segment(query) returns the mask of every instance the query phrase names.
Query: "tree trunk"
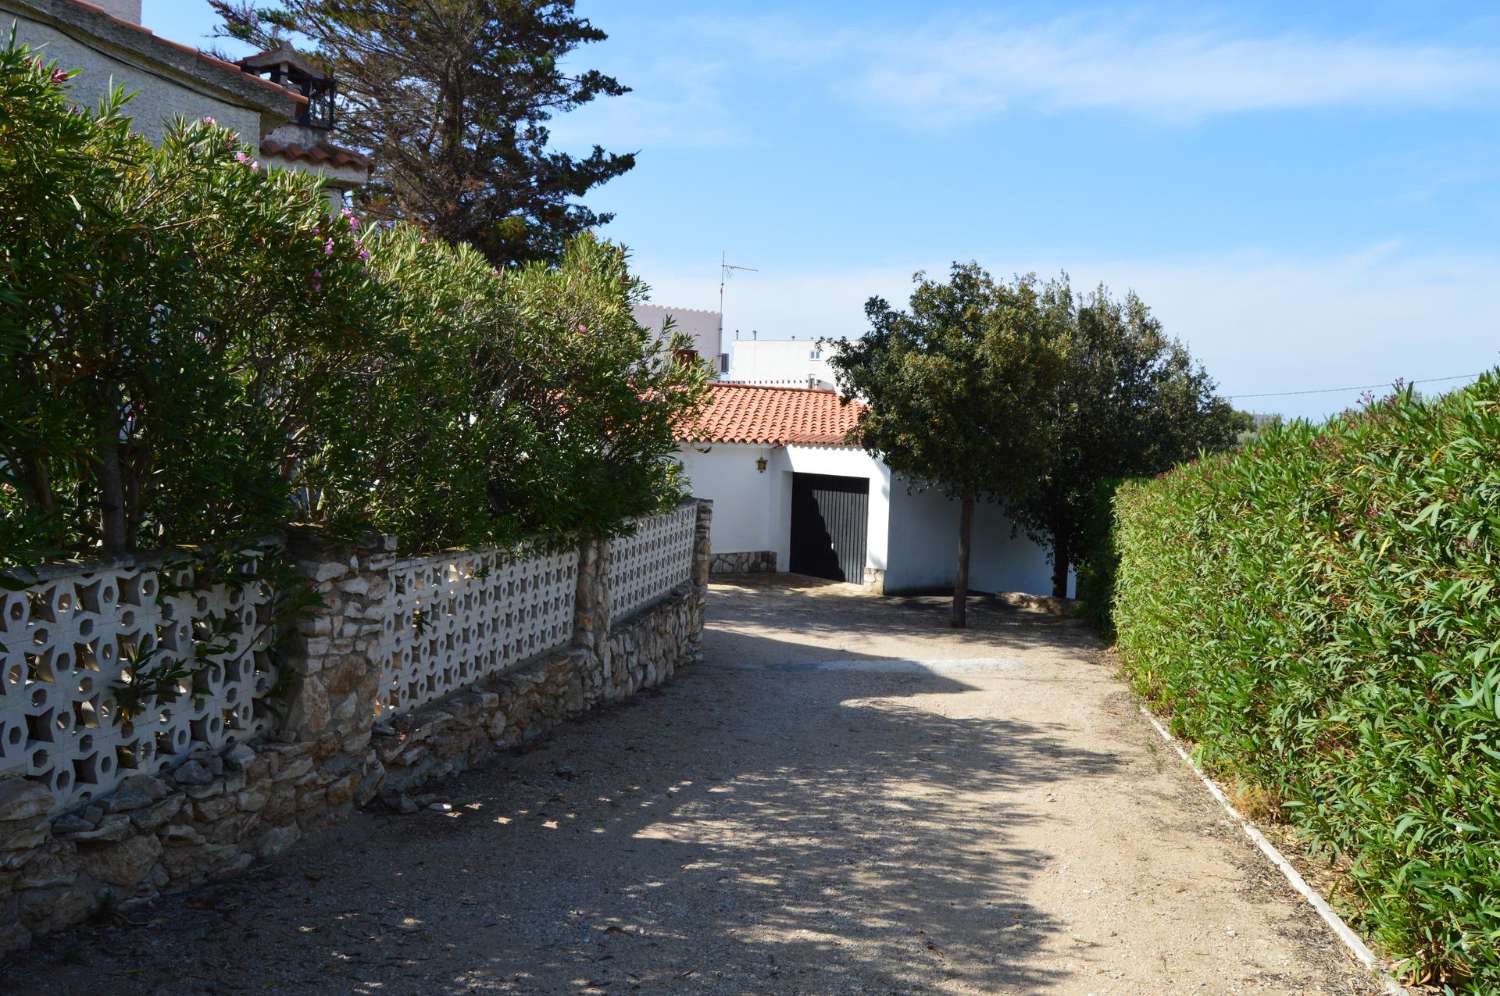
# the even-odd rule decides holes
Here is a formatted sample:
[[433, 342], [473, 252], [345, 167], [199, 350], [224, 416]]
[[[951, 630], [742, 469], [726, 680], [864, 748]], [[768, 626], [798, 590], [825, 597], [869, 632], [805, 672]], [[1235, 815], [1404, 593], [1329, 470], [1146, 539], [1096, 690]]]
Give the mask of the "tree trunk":
[[124, 555], [128, 548], [126, 502], [118, 439], [107, 437], [101, 441], [99, 457], [98, 478], [100, 488], [101, 536], [104, 553], [110, 556]]
[[100, 491], [99, 499], [101, 514], [101, 538], [104, 553], [109, 556], [120, 556], [128, 550], [127, 505], [118, 416], [120, 406], [117, 392], [111, 390], [106, 397], [99, 421], [98, 458], [97, 474]]
[[1052, 561], [1053, 565], [1052, 582], [1053, 587], [1052, 596], [1066, 598], [1068, 589], [1068, 572], [1071, 565], [1071, 551], [1068, 541], [1068, 528], [1066, 508], [1060, 496], [1054, 493], [1050, 500], [1050, 528], [1052, 539]]
[[969, 576], [972, 524], [974, 504], [973, 494], [966, 494], [961, 498], [959, 550], [957, 570], [950, 621], [950, 626], [954, 628], [966, 628], [966, 608]]
[[1069, 553], [1062, 539], [1058, 534], [1054, 533], [1053, 554], [1052, 594], [1057, 597], [1066, 598], [1068, 591]]

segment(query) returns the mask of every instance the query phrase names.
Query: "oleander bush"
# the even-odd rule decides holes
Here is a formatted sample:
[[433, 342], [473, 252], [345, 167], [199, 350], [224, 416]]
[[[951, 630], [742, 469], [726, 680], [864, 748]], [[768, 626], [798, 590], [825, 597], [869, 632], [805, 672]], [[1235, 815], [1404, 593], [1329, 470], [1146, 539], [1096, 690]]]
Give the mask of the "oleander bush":
[[1319, 850], [1347, 865], [1354, 915], [1412, 978], [1485, 993], [1500, 989], [1500, 591], [1500, 375], [1492, 371], [1468, 389], [1425, 401], [1407, 389], [1319, 425], [1300, 423], [1274, 428], [1239, 452], [1200, 459], [1153, 480], [1126, 484], [1116, 498], [1116, 542], [1120, 555], [1113, 616], [1125, 669], [1143, 698], [1170, 716], [1174, 731], [1194, 741], [1203, 763], [1270, 803]]
[[1119, 555], [1113, 536], [1113, 498], [1123, 482], [1119, 477], [1097, 482], [1088, 495], [1080, 530], [1082, 551], [1076, 566], [1076, 597], [1079, 604], [1079, 614], [1107, 639], [1113, 636], [1111, 612], [1115, 579], [1119, 563]]
[[681, 341], [652, 337], [630, 318], [641, 291], [621, 249], [583, 235], [558, 266], [495, 271], [470, 247], [448, 245], [401, 224], [367, 231], [353, 213], [332, 213], [320, 182], [304, 174], [263, 169], [232, 133], [209, 120], [177, 123], [158, 148], [128, 131], [127, 97], [119, 91], [92, 111], [68, 105], [67, 73], [12, 40], [0, 48], [0, 569], [66, 556], [240, 542], [294, 520], [320, 522], [342, 531], [381, 529], [420, 549], [607, 533], [677, 497], [671, 425], [701, 400], [705, 370], [673, 359]]

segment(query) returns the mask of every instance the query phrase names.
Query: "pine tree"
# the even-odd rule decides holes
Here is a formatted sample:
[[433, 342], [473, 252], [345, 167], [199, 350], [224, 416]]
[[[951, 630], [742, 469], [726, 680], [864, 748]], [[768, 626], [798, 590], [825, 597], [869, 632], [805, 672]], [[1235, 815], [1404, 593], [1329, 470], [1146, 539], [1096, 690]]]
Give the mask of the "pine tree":
[[372, 217], [405, 219], [421, 224], [434, 236], [473, 244], [497, 266], [558, 258], [568, 237], [612, 220], [578, 202], [587, 191], [634, 167], [634, 153], [610, 154], [596, 144], [589, 156], [577, 157], [549, 148], [549, 120], [598, 98], [629, 92], [617, 79], [598, 71], [565, 72], [563, 59], [580, 45], [605, 40], [607, 34], [576, 14], [570, 0], [210, 0], [223, 22], [219, 34], [270, 49], [290, 41], [330, 66], [338, 89], [339, 139], [368, 154], [373, 160], [373, 181], [360, 195], [360, 207]]

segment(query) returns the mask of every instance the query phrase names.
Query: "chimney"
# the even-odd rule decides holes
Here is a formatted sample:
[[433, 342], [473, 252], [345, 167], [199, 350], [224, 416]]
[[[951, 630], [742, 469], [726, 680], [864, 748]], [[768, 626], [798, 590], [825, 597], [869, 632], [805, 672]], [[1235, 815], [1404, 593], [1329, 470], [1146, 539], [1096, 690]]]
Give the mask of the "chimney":
[[139, 25], [142, 23], [142, 0], [90, 0], [93, 4], [101, 9], [106, 13], [120, 20]]

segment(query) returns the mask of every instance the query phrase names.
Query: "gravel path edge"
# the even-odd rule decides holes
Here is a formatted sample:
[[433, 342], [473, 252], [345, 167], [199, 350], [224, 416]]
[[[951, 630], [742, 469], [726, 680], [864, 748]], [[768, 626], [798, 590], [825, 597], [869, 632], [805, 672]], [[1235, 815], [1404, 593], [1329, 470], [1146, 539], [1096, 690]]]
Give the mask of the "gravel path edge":
[[1143, 703], [1138, 708], [1162, 738], [1194, 773], [1221, 807], [1284, 876], [1291, 887], [1307, 901], [1326, 924], [1331, 932], [1356, 960], [1377, 977], [1388, 996], [1411, 996], [1410, 992], [1391, 976], [1363, 940], [1332, 908], [1321, 894], [1309, 884], [1278, 849], [1246, 818], [1234, 807], [1222, 790], [1192, 759], [1182, 745]]

